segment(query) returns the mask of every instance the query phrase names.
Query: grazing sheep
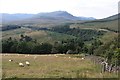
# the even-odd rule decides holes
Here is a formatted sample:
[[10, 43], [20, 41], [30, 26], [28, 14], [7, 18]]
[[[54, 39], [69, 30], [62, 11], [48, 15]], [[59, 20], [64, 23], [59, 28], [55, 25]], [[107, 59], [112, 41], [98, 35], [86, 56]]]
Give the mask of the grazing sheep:
[[70, 56], [69, 58], [71, 58]]
[[20, 68], [21, 67], [24, 67], [24, 64], [23, 63], [19, 63]]
[[82, 58], [83, 61], [85, 58]]
[[27, 61], [25, 62], [27, 66], [30, 66], [30, 63]]
[[14, 61], [10, 59], [9, 62], [10, 62]]

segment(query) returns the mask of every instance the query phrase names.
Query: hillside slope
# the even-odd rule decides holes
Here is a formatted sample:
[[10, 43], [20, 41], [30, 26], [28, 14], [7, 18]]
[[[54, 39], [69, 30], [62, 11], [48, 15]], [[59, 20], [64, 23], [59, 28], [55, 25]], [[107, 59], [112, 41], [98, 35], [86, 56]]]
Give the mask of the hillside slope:
[[[110, 17], [98, 20], [89, 21], [79, 22], [75, 24], [71, 25], [71, 27], [85, 28], [92, 28], [96, 29], [107, 28], [113, 30], [118, 31], [118, 22], [120, 19], [119, 17], [118, 19], [118, 14], [116, 15], [110, 16]], [[120, 14], [119, 13], [119, 15], [120, 15]]]

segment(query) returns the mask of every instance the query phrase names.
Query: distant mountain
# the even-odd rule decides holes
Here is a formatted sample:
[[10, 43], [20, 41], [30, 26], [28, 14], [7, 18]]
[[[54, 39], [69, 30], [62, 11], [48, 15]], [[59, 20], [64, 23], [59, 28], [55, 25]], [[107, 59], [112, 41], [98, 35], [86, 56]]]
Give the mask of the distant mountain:
[[74, 16], [71, 14], [65, 11], [54, 11], [56, 12], [44, 13], [39, 13], [37, 16], [37, 18], [44, 18], [42, 17], [46, 18], [50, 17], [54, 18], [58, 18], [72, 20], [95, 20], [95, 18], [89, 17], [78, 17]]
[[80, 19], [78, 20], [97, 20], [95, 18], [91, 17], [76, 17]]
[[8, 14], [4, 13], [3, 12], [2, 17], [1, 16], [0, 18], [2, 18], [3, 23], [4, 22], [19, 21], [24, 21], [22, 20], [27, 21], [33, 21], [34, 20], [35, 22], [35, 19], [37, 23], [38, 21], [36, 20], [41, 20], [39, 21], [43, 20], [41, 21], [46, 20], [50, 20], [48, 21], [53, 20], [95, 20], [95, 18], [89, 17], [78, 17], [74, 16], [71, 14], [65, 11], [57, 11], [53, 12], [44, 13], [32, 14]]
[[36, 15], [38, 19], [39, 18], [60, 18], [63, 19], [61, 18], [66, 19], [75, 20], [76, 18], [76, 17], [72, 15], [65, 11], [54, 11], [56, 12], [44, 13], [40, 13]]

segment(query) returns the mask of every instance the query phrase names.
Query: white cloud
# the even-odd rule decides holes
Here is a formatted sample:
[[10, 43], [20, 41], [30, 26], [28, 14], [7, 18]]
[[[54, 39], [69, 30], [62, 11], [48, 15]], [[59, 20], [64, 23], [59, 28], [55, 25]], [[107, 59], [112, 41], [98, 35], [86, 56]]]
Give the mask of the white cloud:
[[112, 15], [117, 14], [118, 10], [117, 8], [118, 6], [118, 1], [120, 0], [1, 0], [1, 9], [0, 11], [3, 13], [33, 13], [46, 12], [50, 12], [60, 10], [67, 11], [76, 16], [86, 16], [98, 18], [102, 18]]

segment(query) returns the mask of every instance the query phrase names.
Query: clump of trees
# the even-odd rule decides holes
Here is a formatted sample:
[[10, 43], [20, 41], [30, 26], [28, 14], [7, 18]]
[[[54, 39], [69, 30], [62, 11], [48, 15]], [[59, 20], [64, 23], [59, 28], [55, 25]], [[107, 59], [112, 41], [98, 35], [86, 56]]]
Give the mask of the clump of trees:
[[64, 40], [60, 42], [59, 41], [54, 43], [53, 49], [52, 52], [55, 53], [55, 52], [62, 53], [68, 53], [66, 52], [71, 51], [71, 53], [79, 53], [84, 52], [84, 46], [85, 46], [83, 41], [82, 41], [78, 39], [67, 39], [69, 40]]
[[52, 45], [48, 43], [41, 43], [41, 44], [37, 42], [37, 41], [32, 39], [31, 37], [27, 36], [21, 35], [21, 38], [19, 40], [13, 39], [11, 37], [6, 40], [2, 41], [2, 52], [5, 53], [50, 53], [52, 49]]
[[102, 46], [103, 43], [98, 39], [94, 39], [88, 49], [88, 54], [93, 55], [96, 49], [97, 49], [101, 46]]

